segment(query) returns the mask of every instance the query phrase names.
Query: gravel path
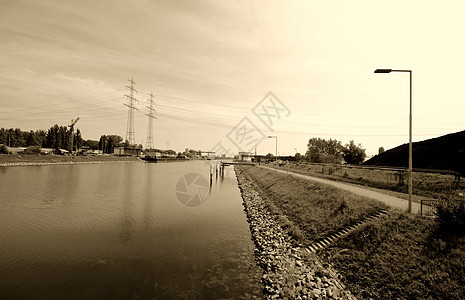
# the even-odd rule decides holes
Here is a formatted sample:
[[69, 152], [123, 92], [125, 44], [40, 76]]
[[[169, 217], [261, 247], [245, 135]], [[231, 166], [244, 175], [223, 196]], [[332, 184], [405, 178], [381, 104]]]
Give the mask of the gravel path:
[[[292, 175], [293, 176], [333, 186], [340, 189], [362, 196], [376, 200], [381, 201], [393, 208], [400, 209], [407, 212], [408, 206], [408, 201], [403, 199], [384, 194], [373, 190], [365, 189], [365, 188], [331, 180], [296, 173], [285, 170], [281, 170], [264, 166], [260, 166], [260, 167]], [[412, 213], [420, 214], [420, 204], [418, 203], [412, 202]]]

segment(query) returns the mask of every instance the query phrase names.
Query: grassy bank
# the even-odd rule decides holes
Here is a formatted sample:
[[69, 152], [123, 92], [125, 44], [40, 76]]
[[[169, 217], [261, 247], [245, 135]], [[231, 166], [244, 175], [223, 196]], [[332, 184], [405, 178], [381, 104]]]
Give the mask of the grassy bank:
[[[408, 192], [408, 178], [407, 174], [394, 171], [369, 169], [347, 168], [340, 166], [333, 165], [311, 164], [299, 162], [287, 162], [281, 166], [273, 163], [268, 166], [287, 170], [302, 174], [351, 183], [392, 191], [405, 195], [405, 199]], [[459, 193], [465, 193], [465, 184], [462, 179], [460, 183], [456, 183], [454, 175], [449, 175], [426, 173], [421, 173], [413, 172], [413, 194], [416, 195], [429, 198], [457, 198]]]
[[[345, 235], [317, 253], [325, 262], [332, 265], [342, 276], [342, 280], [356, 297], [368, 299], [465, 299], [465, 236], [448, 233], [438, 227], [435, 219], [405, 214], [398, 212], [392, 212], [388, 216], [372, 221]], [[256, 189], [273, 204], [278, 219], [301, 232], [301, 244], [308, 244], [333, 232], [383, 206], [379, 203], [341, 192], [333, 188], [257, 167], [241, 167], [244, 173], [255, 182]]]
[[330, 235], [340, 230], [346, 226], [354, 224], [358, 221], [380, 209], [384, 209], [387, 207], [383, 203], [359, 196], [348, 193], [329, 186], [299, 178], [296, 178], [289, 175], [258, 167], [242, 166], [240, 168], [255, 184], [257, 189], [275, 206], [277, 214], [282, 215], [281, 220], [281, 226], [285, 227], [292, 227], [292, 224], [297, 224], [300, 230], [294, 233], [294, 235], [302, 234], [302, 240], [308, 242], [312, 242], [322, 237]]
[[129, 157], [107, 156], [72, 156], [50, 155], [20, 155], [18, 154], [12, 155], [0, 154], [0, 165], [20, 164], [24, 163], [31, 164], [65, 163], [82, 163], [103, 162], [126, 161], [141, 161], [136, 157]]
[[387, 299], [465, 299], [465, 237], [453, 235], [442, 232], [437, 227], [434, 219], [396, 213], [387, 218], [380, 219], [342, 238], [328, 248], [322, 250], [318, 253], [344, 276], [344, 282], [356, 296], [363, 298]]

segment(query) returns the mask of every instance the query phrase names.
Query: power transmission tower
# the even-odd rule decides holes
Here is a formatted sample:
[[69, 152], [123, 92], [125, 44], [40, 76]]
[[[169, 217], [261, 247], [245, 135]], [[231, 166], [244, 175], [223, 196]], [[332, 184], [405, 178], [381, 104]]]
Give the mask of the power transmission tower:
[[149, 94], [150, 98], [151, 99], [146, 99], [150, 106], [146, 106], [148, 112], [146, 115], [149, 119], [148, 125], [147, 136], [146, 145], [146, 149], [153, 149], [154, 147], [153, 134], [153, 119], [156, 119], [155, 115], [156, 111], [154, 107], [155, 103], [153, 99], [154, 97], [152, 93]]
[[135, 106], [136, 101], [137, 103], [139, 102], [134, 96], [135, 93], [138, 93], [134, 87], [135, 83], [132, 77], [129, 81], [131, 84], [130, 86], [126, 86], [130, 91], [129, 95], [125, 95], [128, 99], [129, 104], [123, 103], [123, 104], [128, 107], [128, 117], [127, 126], [126, 139], [130, 145], [134, 145], [135, 143], [134, 122], [134, 110], [138, 110]]

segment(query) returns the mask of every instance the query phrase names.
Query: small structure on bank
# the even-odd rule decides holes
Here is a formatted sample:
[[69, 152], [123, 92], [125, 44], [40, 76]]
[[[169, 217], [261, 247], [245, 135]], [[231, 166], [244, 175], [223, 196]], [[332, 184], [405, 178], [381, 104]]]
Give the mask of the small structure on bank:
[[247, 162], [251, 162], [254, 157], [254, 154], [250, 152], [239, 152], [238, 155], [238, 160], [241, 161]]
[[113, 155], [122, 156], [135, 156], [139, 157], [141, 155], [142, 149], [137, 147], [130, 146], [128, 147], [114, 147]]

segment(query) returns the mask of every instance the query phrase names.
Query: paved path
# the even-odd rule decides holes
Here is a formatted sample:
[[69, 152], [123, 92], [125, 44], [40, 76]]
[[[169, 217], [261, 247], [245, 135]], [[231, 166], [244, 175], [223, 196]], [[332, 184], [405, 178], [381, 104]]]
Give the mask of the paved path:
[[[408, 210], [408, 200], [406, 200], [392, 196], [384, 194], [383, 193], [348, 184], [331, 180], [305, 175], [292, 172], [285, 170], [281, 170], [264, 166], [260, 166], [260, 167], [292, 175], [293, 176], [306, 179], [325, 184], [333, 186], [340, 189], [348, 191], [355, 194], [376, 200], [381, 201], [394, 208], [400, 209], [406, 211]], [[412, 213], [420, 214], [420, 204], [418, 203], [412, 202]]]

